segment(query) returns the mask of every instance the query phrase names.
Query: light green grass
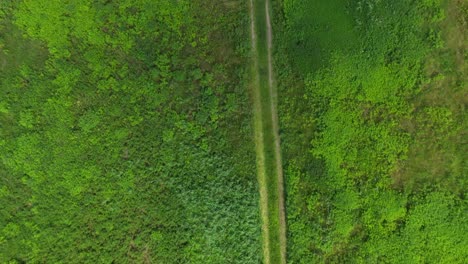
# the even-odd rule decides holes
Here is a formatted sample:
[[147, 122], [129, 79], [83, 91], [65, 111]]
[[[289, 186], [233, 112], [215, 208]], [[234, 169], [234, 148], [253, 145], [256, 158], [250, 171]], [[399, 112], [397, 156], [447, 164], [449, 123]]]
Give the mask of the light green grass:
[[281, 224], [282, 214], [282, 207], [281, 168], [278, 166], [279, 154], [276, 148], [277, 133], [273, 118], [276, 114], [273, 108], [273, 99], [272, 92], [274, 87], [270, 87], [268, 39], [267, 29], [266, 4], [266, 0], [259, 0], [253, 2], [255, 36], [254, 49], [255, 53], [254, 72], [254, 82], [253, 86], [255, 117], [256, 124], [257, 158], [258, 175], [261, 195], [261, 207], [263, 222], [264, 263], [285, 263], [286, 255], [284, 232], [285, 226]]

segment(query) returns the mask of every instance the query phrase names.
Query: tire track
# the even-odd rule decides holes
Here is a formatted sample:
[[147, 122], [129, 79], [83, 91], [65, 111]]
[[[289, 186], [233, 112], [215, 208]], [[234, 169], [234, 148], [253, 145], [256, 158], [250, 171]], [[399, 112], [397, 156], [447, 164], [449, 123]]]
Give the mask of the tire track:
[[270, 13], [270, 0], [249, 0], [251, 27], [251, 40], [253, 57], [252, 64], [252, 80], [251, 85], [253, 100], [255, 139], [257, 158], [257, 175], [259, 184], [260, 200], [260, 210], [262, 222], [263, 250], [264, 263], [286, 263], [286, 223], [285, 218], [283, 176], [281, 156], [278, 119], [276, 105], [277, 97], [273, 70], [272, 45], [273, 40]]

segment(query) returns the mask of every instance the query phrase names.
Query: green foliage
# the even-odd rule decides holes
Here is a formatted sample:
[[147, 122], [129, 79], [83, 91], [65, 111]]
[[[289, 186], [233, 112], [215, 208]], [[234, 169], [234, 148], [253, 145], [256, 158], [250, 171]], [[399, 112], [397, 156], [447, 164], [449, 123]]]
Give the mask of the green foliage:
[[467, 258], [466, 247], [467, 240], [462, 235], [466, 227], [466, 178], [466, 164], [460, 160], [466, 159], [466, 140], [462, 139], [466, 133], [463, 102], [449, 98], [461, 95], [466, 66], [457, 68], [455, 58], [444, 55], [448, 53], [443, 36], [448, 29], [442, 27], [446, 16], [442, 1], [320, 1], [312, 3], [299, 0], [289, 0], [277, 5], [276, 37], [277, 43], [276, 66], [279, 71], [280, 116], [286, 164], [285, 168], [288, 212], [288, 248], [291, 263], [461, 263]]
[[189, 1], [36, 1], [1, 1], [2, 20], [0, 29], [3, 45], [0, 51], [0, 205], [0, 262], [65, 263], [258, 263], [260, 258], [260, 226], [258, 212], [254, 149], [251, 137], [249, 101], [244, 78], [247, 44], [238, 39], [248, 39], [248, 27], [245, 20], [246, 6], [239, 0], [228, 6], [221, 2]]

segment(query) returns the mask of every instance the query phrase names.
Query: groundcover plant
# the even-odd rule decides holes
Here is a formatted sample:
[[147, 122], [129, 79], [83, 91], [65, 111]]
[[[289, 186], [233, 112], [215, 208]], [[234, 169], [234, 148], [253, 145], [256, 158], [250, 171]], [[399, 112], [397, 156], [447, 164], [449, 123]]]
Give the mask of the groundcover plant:
[[468, 258], [467, 155], [468, 151], [467, 132], [468, 70], [467, 66], [468, 2], [464, 0], [49, 0], [1, 0], [0, 5], [0, 263], [243, 263], [435, 263], [464, 264]]

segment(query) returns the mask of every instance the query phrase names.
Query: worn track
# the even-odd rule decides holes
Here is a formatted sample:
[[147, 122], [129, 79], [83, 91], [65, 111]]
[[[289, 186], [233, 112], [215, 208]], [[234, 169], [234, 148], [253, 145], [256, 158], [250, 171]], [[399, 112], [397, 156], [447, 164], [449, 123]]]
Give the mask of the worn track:
[[270, 0], [250, 0], [251, 31], [252, 51], [253, 56], [252, 63], [252, 80], [251, 84], [254, 106], [255, 136], [257, 159], [257, 171], [260, 195], [260, 207], [262, 222], [263, 247], [264, 263], [286, 263], [286, 225], [285, 218], [283, 176], [279, 135], [278, 134], [279, 127], [276, 106], [277, 99], [272, 56], [272, 32], [270, 10]]

